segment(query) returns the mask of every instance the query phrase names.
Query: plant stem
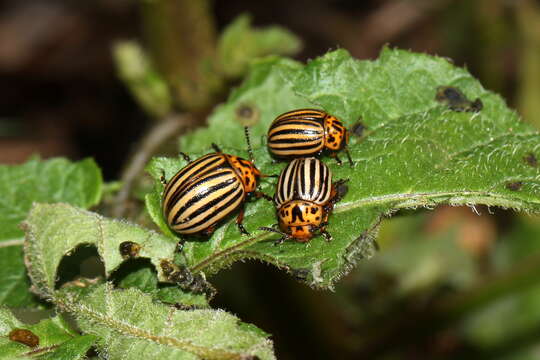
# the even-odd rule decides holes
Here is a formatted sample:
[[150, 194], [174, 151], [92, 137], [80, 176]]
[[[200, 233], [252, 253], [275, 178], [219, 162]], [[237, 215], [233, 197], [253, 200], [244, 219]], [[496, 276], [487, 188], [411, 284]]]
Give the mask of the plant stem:
[[118, 193], [115, 200], [115, 204], [112, 212], [114, 217], [121, 217], [125, 215], [128, 201], [132, 188], [133, 184], [143, 170], [150, 158], [156, 151], [163, 142], [175, 135], [182, 130], [194, 125], [194, 120], [192, 116], [185, 114], [173, 114], [162, 121], [158, 122], [143, 139], [141, 144], [123, 172], [121, 178], [122, 188]]

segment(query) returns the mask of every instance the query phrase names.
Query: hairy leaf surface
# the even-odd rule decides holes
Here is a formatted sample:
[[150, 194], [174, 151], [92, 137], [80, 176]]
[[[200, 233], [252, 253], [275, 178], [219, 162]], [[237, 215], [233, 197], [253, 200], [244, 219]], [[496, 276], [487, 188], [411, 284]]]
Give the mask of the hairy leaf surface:
[[135, 289], [121, 290], [114, 290], [110, 284], [102, 284], [83, 295], [65, 290], [57, 293], [55, 300], [60, 307], [74, 315], [83, 332], [99, 337], [98, 346], [104, 358], [116, 359], [123, 358], [136, 360], [143, 359], [252, 359], [256, 356], [261, 359], [274, 359], [272, 344], [265, 333], [251, 325], [240, 323], [238, 318], [221, 310], [199, 310], [183, 311], [176, 308], [153, 302], [150, 296]]

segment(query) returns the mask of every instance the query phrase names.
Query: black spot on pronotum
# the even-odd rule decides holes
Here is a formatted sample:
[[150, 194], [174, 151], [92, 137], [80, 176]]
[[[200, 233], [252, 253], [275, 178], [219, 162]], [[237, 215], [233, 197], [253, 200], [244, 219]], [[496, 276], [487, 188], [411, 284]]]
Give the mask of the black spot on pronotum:
[[237, 120], [244, 126], [251, 126], [255, 125], [258, 121], [260, 116], [258, 110], [255, 106], [246, 104], [242, 104], [237, 107], [235, 112]]
[[39, 337], [32, 332], [32, 331], [25, 329], [15, 329], [10, 332], [8, 337], [12, 341], [18, 342], [25, 345], [29, 347], [35, 347], [39, 345]]
[[124, 259], [137, 257], [139, 254], [141, 247], [140, 245], [134, 242], [128, 241], [124, 241], [126, 242], [122, 242], [119, 246], [119, 250], [121, 255]]
[[435, 99], [440, 102], [446, 104], [450, 110], [461, 112], [480, 112], [483, 108], [483, 104], [480, 98], [475, 99], [474, 101], [470, 101], [458, 88], [450, 86], [438, 86], [436, 94]]
[[519, 191], [523, 185], [523, 182], [519, 181], [515, 181], [517, 182], [509, 182], [505, 185], [508, 190], [515, 191]]
[[524, 158], [524, 160], [529, 166], [536, 167], [538, 166], [538, 161], [536, 157], [533, 153], [528, 153]]
[[351, 128], [351, 132], [354, 136], [359, 137], [360, 137], [363, 135], [364, 131], [366, 128], [364, 124], [362, 122], [358, 121], [358, 122], [354, 124]]
[[295, 222], [297, 218], [301, 221], [303, 222], [304, 220], [301, 209], [297, 206], [295, 206], [292, 210], [292, 222]]
[[312, 207], [311, 210], [311, 214], [316, 214], [317, 212], [317, 208], [316, 207]]

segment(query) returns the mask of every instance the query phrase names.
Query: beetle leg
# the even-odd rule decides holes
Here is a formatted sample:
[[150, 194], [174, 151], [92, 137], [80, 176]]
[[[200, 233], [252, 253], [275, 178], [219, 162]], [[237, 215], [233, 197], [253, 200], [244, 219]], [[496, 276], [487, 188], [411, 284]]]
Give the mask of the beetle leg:
[[208, 228], [201, 232], [201, 235], [206, 236], [210, 236], [215, 230], [215, 225], [212, 225], [208, 227]]
[[176, 248], [175, 249], [175, 253], [178, 253], [182, 252], [183, 249], [185, 244], [185, 240], [180, 240], [177, 244]]
[[283, 243], [286, 240], [290, 238], [291, 238], [291, 236], [275, 228], [275, 226], [278, 224], [273, 224], [272, 227], [259, 227], [259, 230], [261, 230], [276, 233], [281, 235], [281, 238], [280, 238], [274, 242], [274, 245], [278, 245]]
[[285, 236], [284, 234], [283, 236], [274, 242], [274, 246], [280, 245], [284, 243], [284, 242], [287, 238], [286, 234]]
[[273, 201], [272, 197], [269, 196], [262, 192], [258, 191], [257, 191], [253, 193], [255, 195], [257, 199], [263, 198], [269, 201], [273, 202]]
[[191, 160], [189, 156], [188, 154], [187, 156], [187, 154], [183, 152], [179, 152], [179, 153], [183, 158], [186, 162], [191, 162]]
[[348, 149], [348, 147], [346, 147], [345, 150], [350, 166], [350, 167], [354, 167], [354, 163], [351, 157], [350, 153]]
[[211, 144], [212, 148], [216, 151], [214, 152], [222, 153], [221, 148], [220, 150], [219, 146], [214, 143]]
[[342, 164], [342, 162], [336, 153], [334, 156], [338, 165], [341, 166]]
[[236, 223], [238, 227], [240, 232], [245, 235], [250, 235], [250, 234], [245, 228], [242, 223], [243, 222], [244, 214], [244, 208], [242, 207], [236, 220]]
[[277, 178], [280, 176], [276, 174], [269, 175], [263, 174], [259, 175], [262, 177], [266, 177]]
[[333, 237], [332, 239], [331, 233], [330, 235], [326, 230], [322, 229], [320, 231], [322, 236], [324, 237], [325, 241], [329, 242], [332, 241]]

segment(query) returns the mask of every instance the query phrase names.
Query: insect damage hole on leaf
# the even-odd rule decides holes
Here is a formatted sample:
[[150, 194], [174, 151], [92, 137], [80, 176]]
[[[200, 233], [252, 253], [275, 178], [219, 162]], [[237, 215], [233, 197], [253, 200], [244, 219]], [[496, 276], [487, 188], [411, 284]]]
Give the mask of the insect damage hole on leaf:
[[69, 252], [63, 257], [58, 266], [57, 271], [55, 288], [58, 289], [64, 286], [71, 284], [75, 281], [85, 281], [81, 279], [105, 279], [105, 269], [97, 250], [96, 246], [85, 244], [81, 244]]

